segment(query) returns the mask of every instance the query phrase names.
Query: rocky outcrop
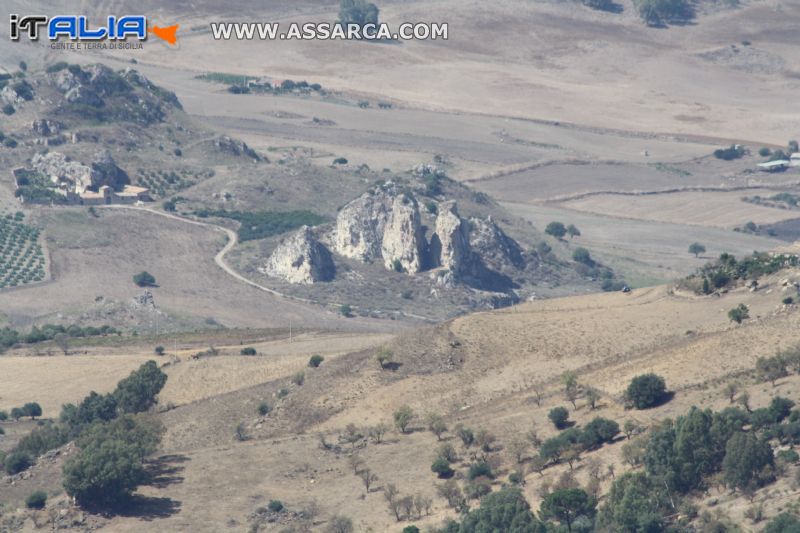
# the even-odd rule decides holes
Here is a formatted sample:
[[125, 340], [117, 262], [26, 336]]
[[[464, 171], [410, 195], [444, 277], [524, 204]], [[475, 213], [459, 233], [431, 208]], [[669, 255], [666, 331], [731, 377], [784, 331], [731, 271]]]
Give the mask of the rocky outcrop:
[[43, 154], [36, 154], [32, 159], [32, 168], [37, 171], [49, 177], [57, 185], [61, 185], [79, 194], [89, 190], [96, 190], [105, 184], [119, 191], [123, 186], [129, 183], [128, 175], [118, 167], [108, 151], [104, 150], [98, 153], [90, 166], [71, 160], [64, 154], [57, 152], [50, 152]]
[[405, 272], [411, 274], [420, 272], [425, 266], [425, 255], [427, 246], [421, 225], [419, 209], [417, 203], [412, 197], [403, 194], [394, 198], [386, 225], [385, 225], [381, 243], [381, 252], [384, 264], [387, 269]]
[[219, 151], [225, 154], [238, 157], [243, 156], [249, 157], [257, 161], [261, 161], [264, 159], [258, 153], [241, 140], [235, 139], [228, 136], [221, 136], [213, 140], [214, 147]]
[[37, 119], [32, 122], [31, 128], [34, 133], [43, 137], [48, 137], [60, 133], [64, 126], [61, 122], [47, 119]]
[[102, 186], [106, 185], [115, 190], [120, 190], [126, 185], [130, 183], [128, 175], [118, 166], [108, 150], [102, 150], [96, 154], [92, 162], [91, 166], [94, 171], [91, 187], [95, 190]]
[[522, 269], [525, 265], [522, 250], [518, 243], [510, 237], [489, 217], [484, 219], [472, 217], [469, 221], [470, 228], [469, 243], [471, 250], [480, 257], [487, 267], [500, 271], [511, 268]]
[[439, 205], [439, 213], [436, 220], [435, 233], [432, 239], [431, 249], [432, 261], [434, 265], [448, 269], [452, 273], [452, 277], [458, 278], [468, 270], [471, 259], [471, 253], [469, 241], [469, 226], [458, 214], [455, 202], [446, 202]]
[[335, 227], [332, 238], [334, 250], [341, 255], [366, 262], [371, 262], [382, 258], [382, 242], [385, 228], [394, 199], [397, 194], [396, 188], [392, 182], [371, 190], [344, 206], [338, 213]]
[[97, 172], [90, 167], [81, 163], [69, 160], [64, 154], [57, 152], [50, 152], [43, 154], [37, 154], [33, 156], [31, 163], [33, 169], [50, 178], [55, 185], [64, 185], [79, 194], [90, 188], [92, 183], [97, 180]]
[[333, 280], [335, 273], [335, 267], [329, 250], [317, 240], [311, 228], [304, 225], [299, 231], [279, 244], [273, 252], [266, 263], [260, 270], [270, 276], [281, 278], [293, 284], [312, 284], [318, 282]]

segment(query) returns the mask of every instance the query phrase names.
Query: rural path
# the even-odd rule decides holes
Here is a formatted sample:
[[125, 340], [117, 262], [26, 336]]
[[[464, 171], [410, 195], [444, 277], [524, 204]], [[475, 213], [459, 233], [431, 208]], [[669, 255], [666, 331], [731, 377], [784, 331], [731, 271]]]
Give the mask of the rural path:
[[[334, 302], [323, 304], [304, 298], [298, 297], [283, 293], [257, 283], [240, 274], [225, 261], [226, 254], [232, 250], [238, 242], [238, 236], [236, 232], [226, 227], [207, 222], [203, 222], [146, 207], [119, 205], [111, 205], [97, 206], [104, 209], [122, 209], [148, 213], [185, 223], [208, 228], [223, 232], [227, 237], [227, 242], [214, 258], [214, 262], [225, 272], [237, 280], [276, 297], [295, 301], [304, 304], [327, 307], [340, 307], [341, 304]], [[434, 322], [432, 318], [403, 312], [402, 316], [426, 322]], [[350, 306], [357, 311], [358, 306]]]

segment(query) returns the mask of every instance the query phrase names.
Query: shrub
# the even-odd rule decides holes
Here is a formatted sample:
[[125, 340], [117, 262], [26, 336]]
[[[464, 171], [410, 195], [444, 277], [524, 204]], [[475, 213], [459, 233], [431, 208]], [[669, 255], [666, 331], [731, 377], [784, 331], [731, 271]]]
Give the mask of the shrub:
[[766, 526], [763, 533], [795, 533], [800, 532], [800, 519], [795, 515], [789, 512], [783, 512], [771, 520]]
[[268, 509], [273, 512], [277, 513], [283, 511], [284, 507], [283, 503], [279, 500], [271, 500], [268, 505]]
[[451, 477], [454, 473], [453, 469], [451, 468], [449, 463], [446, 459], [442, 457], [437, 457], [434, 461], [431, 466], [431, 470], [438, 475], [439, 478], [444, 479]]
[[298, 386], [302, 386], [304, 383], [305, 377], [305, 373], [302, 371], [298, 371], [293, 375], [291, 379], [292, 383], [293, 383]]
[[566, 234], [567, 230], [563, 223], [555, 221], [548, 224], [545, 229], [545, 233], [559, 239], [563, 238]]
[[16, 111], [13, 105], [9, 104], [7, 104], [2, 107], [2, 111], [4, 114], [9, 116], [14, 114]]
[[257, 355], [257, 352], [255, 348], [251, 347], [245, 347], [240, 350], [240, 355], [247, 356], [253, 356]]
[[[724, 149], [718, 149], [714, 151], [714, 156], [719, 159], [726, 160], [731, 160], [740, 158], [745, 155], [745, 150], [742, 146], [738, 145], [732, 145], [728, 148]], [[686, 0], [669, 0], [672, 2], [676, 2], [681, 3]], [[654, 0], [657, 1], [665, 1], [663, 0]], [[648, 1], [654, 1], [652, 0], [645, 0]]]
[[257, 411], [258, 411], [259, 415], [264, 416], [265, 416], [272, 410], [267, 402], [261, 402], [258, 407]]
[[633, 378], [626, 391], [625, 396], [626, 400], [637, 409], [646, 409], [660, 404], [666, 398], [666, 387], [665, 380], [659, 376], [651, 373], [638, 376]]
[[782, 299], [782, 303], [785, 305], [792, 305], [794, 302], [794, 298], [790, 296]]
[[732, 321], [741, 324], [743, 320], [748, 319], [749, 317], [749, 310], [748, 306], [743, 303], [728, 311], [728, 318]]
[[35, 491], [28, 496], [25, 501], [26, 507], [30, 509], [42, 509], [45, 507], [47, 499], [47, 494], [43, 491]]
[[352, 312], [352, 307], [348, 304], [344, 304], [340, 306], [339, 311], [341, 315], [347, 318], [353, 317]]
[[473, 480], [479, 477], [484, 477], [492, 479], [494, 478], [494, 475], [490, 465], [484, 461], [478, 461], [470, 465], [467, 475], [468, 480]]
[[771, 155], [771, 151], [770, 149], [766, 147], [761, 147], [758, 152], [761, 157], [767, 157]]
[[312, 368], [318, 368], [324, 360], [324, 357], [320, 355], [312, 355], [310, 359], [309, 358], [308, 366]]
[[614, 437], [620, 432], [619, 425], [614, 421], [600, 417], [596, 417], [583, 428], [580, 439], [580, 444], [586, 449], [593, 449], [598, 447], [605, 443], [613, 442]]
[[333, 162], [334, 165], [344, 165], [348, 164], [348, 160], [346, 158], [342, 157], [339, 157], [333, 160]]
[[591, 257], [590, 253], [587, 249], [582, 247], [577, 247], [573, 252], [572, 256], [574, 261], [589, 266], [593, 266], [595, 263]]
[[548, 414], [548, 417], [557, 429], [563, 429], [568, 426], [568, 422], [569, 414], [568, 410], [564, 407], [559, 406], [559, 407], [552, 408]]
[[6, 471], [9, 475], [13, 475], [28, 469], [33, 463], [31, 456], [25, 452], [11, 452], [5, 459], [4, 466]]
[[165, 352], [165, 348], [163, 346], [159, 345], [157, 346], [156, 346], [154, 350], [155, 354], [159, 356], [163, 356]]
[[156, 281], [155, 277], [146, 271], [143, 271], [133, 276], [133, 280], [136, 285], [140, 287], [151, 287], [156, 286]]

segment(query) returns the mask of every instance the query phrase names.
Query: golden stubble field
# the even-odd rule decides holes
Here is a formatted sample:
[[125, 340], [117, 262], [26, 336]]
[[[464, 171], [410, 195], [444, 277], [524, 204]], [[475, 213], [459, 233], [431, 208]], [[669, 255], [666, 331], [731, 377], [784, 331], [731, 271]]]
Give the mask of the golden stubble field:
[[[334, 445], [348, 423], [364, 428], [382, 421], [391, 424], [391, 412], [406, 403], [420, 415], [410, 436], [390, 431], [382, 444], [359, 444], [355, 450], [378, 477], [377, 487], [394, 482], [404, 494], [424, 494], [433, 498], [432, 515], [415, 521], [419, 525], [436, 524], [451, 513], [435, 492], [436, 477], [428, 469], [440, 442], [424, 428], [424, 413], [441, 412], [451, 430], [458, 422], [497, 435], [498, 485], [513, 469], [510, 447], [534, 427], [543, 439], [556, 433], [545, 416], [554, 405], [567, 405], [579, 425], [598, 415], [622, 422], [631, 418], [645, 427], [664, 417], [682, 415], [692, 404], [719, 409], [728, 404], [721, 387], [731, 380], [741, 380], [755, 407], [766, 404], [775, 393], [798, 400], [797, 377], [781, 380], [776, 387], [756, 383], [748, 376], [757, 358], [797, 342], [798, 312], [780, 303], [785, 294], [782, 279], [800, 280], [800, 271], [764, 279], [758, 292], [737, 289], [720, 297], [698, 297], [661, 287], [618, 293], [566, 298], [523, 304], [509, 310], [481, 313], [395, 337], [305, 334], [289, 345], [287, 338], [255, 345], [265, 355], [248, 359], [235, 355], [236, 346], [220, 346], [220, 356], [195, 361], [186, 359], [166, 369], [170, 377], [161, 402], [175, 401], [176, 407], [160, 415], [168, 427], [161, 453], [178, 462], [179, 475], [171, 483], [142, 489], [144, 495], [180, 502], [177, 511], [147, 523], [171, 530], [216, 531], [222, 523], [244, 528], [253, 509], [276, 498], [295, 511], [316, 502], [319, 528], [335, 513], [353, 517], [359, 530], [384, 531], [396, 523], [377, 489], [367, 493], [347, 462], [351, 446], [342, 443], [340, 452], [322, 450], [318, 433]], [[632, 376], [651, 371], [664, 376], [675, 397], [671, 402], [649, 411], [624, 411], [620, 394]], [[562, 394], [558, 377], [566, 370], [576, 370], [581, 383], [598, 388], [603, 397], [593, 411], [580, 399], [574, 412]], [[573, 474], [584, 484], [593, 461], [614, 465], [617, 475], [627, 468], [620, 458], [621, 442], [584, 455]], [[792, 499], [793, 488], [784, 480], [759, 492], [755, 501], [765, 501], [768, 515]], [[553, 482], [569, 467], [562, 465], [526, 475], [525, 494], [536, 508], [539, 488], [545, 479]], [[289, 377], [303, 367], [310, 353], [324, 353], [327, 359], [319, 369], [307, 369], [303, 386], [292, 385]], [[747, 502], [724, 493], [713, 494], [734, 519], [741, 520]], [[726, 310], [746, 302], [753, 318], [739, 326], [729, 323]], [[108, 524], [114, 531], [137, 531], [144, 524], [136, 517], [116, 517]], [[396, 371], [380, 370], [373, 355], [380, 346], [392, 349]], [[460, 450], [462, 465], [470, 460], [451, 431], [442, 438]], [[275, 407], [266, 418], [255, 413], [260, 400]], [[239, 423], [246, 429], [249, 439], [239, 443], [232, 434]], [[53, 381], [52, 394], [56, 396], [64, 381]], [[285, 387], [289, 395], [281, 401], [275, 393]], [[46, 374], [35, 386], [47, 386]]]

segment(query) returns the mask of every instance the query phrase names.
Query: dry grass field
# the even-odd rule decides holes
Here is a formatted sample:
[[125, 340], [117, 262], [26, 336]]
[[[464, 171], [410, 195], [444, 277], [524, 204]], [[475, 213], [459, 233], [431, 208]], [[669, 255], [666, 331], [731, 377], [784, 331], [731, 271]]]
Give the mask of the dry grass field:
[[[274, 498], [296, 511], [316, 502], [318, 527], [336, 513], [352, 516], [359, 530], [383, 531], [395, 523], [379, 492], [366, 493], [348, 463], [349, 444], [337, 452], [321, 450], [317, 432], [334, 444], [349, 422], [363, 427], [391, 419], [391, 412], [406, 403], [421, 415], [432, 410], [444, 414], [450, 428], [460, 423], [498, 435], [500, 483], [512, 466], [508, 450], [513, 440], [535, 426], [543, 438], [554, 433], [545, 416], [552, 406], [566, 404], [558, 377], [566, 370], [576, 370], [580, 382], [598, 387], [603, 397], [594, 411], [581, 399], [573, 417], [579, 425], [598, 415], [621, 421], [634, 419], [643, 426], [684, 412], [693, 404], [721, 409], [728, 403], [720, 389], [730, 380], [742, 381], [754, 407], [764, 405], [775, 394], [798, 400], [797, 377], [780, 380], [776, 387], [755, 383], [749, 376], [757, 356], [770, 355], [800, 339], [786, 332], [796, 331], [800, 317], [794, 308], [781, 306], [783, 278], [800, 280], [800, 271], [765, 279], [756, 293], [738, 289], [719, 297], [698, 297], [659, 287], [623, 293], [566, 298], [524, 304], [508, 310], [480, 313], [388, 340], [382, 336], [363, 341], [367, 350], [336, 354], [336, 347], [347, 338], [314, 335], [299, 337], [295, 343], [273, 341], [257, 346], [265, 355], [245, 361], [223, 346], [219, 357], [183, 362], [168, 368], [169, 380], [161, 400], [173, 399], [181, 405], [161, 415], [168, 428], [161, 452], [176, 470], [169, 484], [143, 488], [141, 494], [172, 502], [173, 511], [159, 518], [116, 517], [108, 525], [116, 531], [137, 531], [145, 524], [169, 530], [217, 531], [220, 524], [244, 529], [250, 512]], [[431, 516], [415, 523], [435, 525], [451, 513], [435, 492], [435, 478], [428, 469], [438, 442], [419, 419], [409, 436], [390, 431], [383, 444], [359, 444], [358, 453], [379, 478], [378, 484], [395, 483], [404, 494], [421, 493], [435, 498]], [[624, 411], [620, 396], [631, 377], [650, 370], [664, 376], [675, 399], [649, 411]], [[584, 483], [591, 460], [616, 465], [617, 476], [628, 468], [620, 459], [621, 442], [586, 455], [574, 474]], [[754, 501], [764, 501], [768, 516], [797, 497], [784, 480], [757, 493]], [[555, 480], [568, 466], [548, 467], [543, 478], [534, 473], [526, 475], [525, 494], [535, 507], [542, 480]], [[298, 387], [289, 383], [289, 377], [303, 366], [309, 352], [326, 353], [326, 360], [318, 370], [306, 370], [306, 382]], [[375, 342], [392, 347], [398, 371], [381, 370], [373, 359]], [[715, 498], [732, 519], [743, 524], [744, 501], [720, 492]], [[740, 326], [730, 324], [726, 311], [741, 302], [750, 306], [752, 319]], [[237, 424], [245, 423], [250, 440], [237, 443], [232, 434]], [[264, 418], [254, 412], [260, 400], [274, 404], [274, 411]], [[276, 399], [276, 391], [283, 387], [290, 391], [285, 399]], [[196, 398], [181, 397], [182, 390], [196, 391]], [[241, 378], [238, 391], [224, 384]], [[241, 376], [248, 370], [259, 375], [251, 381]], [[455, 435], [447, 433], [444, 440], [455, 444]], [[540, 406], [534, 401], [537, 391], [543, 398]], [[321, 351], [324, 343], [334, 352]]]
[[[577, 2], [506, 0], [488, 6], [474, 0], [378, 1], [382, 21], [449, 22], [449, 41], [399, 43], [213, 41], [207, 23], [220, 20], [298, 21], [335, 19], [337, 1], [143, 0], [135, 6], [158, 24], [181, 24], [176, 48], [151, 39], [135, 56], [114, 52], [59, 53], [42, 44], [0, 40], [0, 70], [12, 71], [24, 59], [32, 73], [58, 61], [136, 68], [180, 99], [186, 114], [175, 114], [158, 131], [109, 129], [101, 140], [57, 147], [79, 158], [107, 145], [132, 174], [146, 163], [157, 169], [182, 165], [215, 173], [181, 191], [182, 207], [263, 210], [313, 209], [332, 221], [339, 208], [379, 179], [403, 174], [418, 163], [442, 163], [449, 177], [467, 187], [461, 209], [489, 209], [528, 250], [544, 239], [566, 265], [579, 245], [635, 288], [632, 292], [595, 293], [597, 280], [558, 277], [542, 281], [534, 299], [509, 308], [457, 316], [468, 302], [441, 301], [418, 287], [399, 312], [394, 298], [414, 283], [398, 272], [361, 279], [359, 307], [378, 310], [373, 317], [347, 317], [313, 301], [342, 299], [338, 287], [305, 287], [287, 298], [269, 290], [291, 291], [287, 284], [266, 282], [254, 270], [281, 235], [233, 246], [230, 221], [197, 224], [164, 216], [161, 197], [145, 211], [22, 206], [14, 199], [10, 171], [44, 148], [34, 141], [29, 128], [49, 104], [39, 99], [0, 119], [0, 130], [20, 133], [20, 148], [0, 147], [0, 215], [20, 209], [43, 233], [49, 256], [49, 279], [35, 286], [0, 291], [0, 323], [24, 331], [42, 323], [111, 325], [124, 331], [120, 337], [72, 339], [66, 356], [51, 342], [17, 346], [0, 355], [0, 410], [38, 400], [46, 417], [55, 417], [63, 403], [78, 401], [90, 391], [105, 392], [144, 361], [155, 358], [169, 376], [154, 413], [167, 430], [150, 466], [161, 473], [140, 489], [130, 510], [114, 515], [93, 514], [81, 528], [101, 527], [108, 531], [324, 531], [334, 515], [350, 516], [357, 532], [399, 531], [402, 527], [386, 506], [381, 490], [392, 482], [404, 494], [432, 497], [431, 513], [412, 521], [424, 530], [457, 516], [437, 493], [431, 463], [442, 441], [457, 448], [459, 480], [477, 452], [462, 447], [453, 430], [457, 423], [496, 434], [494, 489], [516, 469], [511, 448], [533, 428], [543, 439], [556, 435], [546, 413], [564, 404], [579, 427], [598, 415], [647, 427], [697, 406], [721, 409], [730, 404], [722, 388], [737, 381], [757, 409], [778, 394], [800, 402], [800, 378], [794, 374], [771, 385], [754, 379], [754, 361], [800, 341], [800, 310], [781, 301], [796, 291], [782, 281], [800, 282], [800, 271], [784, 271], [761, 280], [757, 292], [742, 287], [705, 297], [675, 290], [675, 282], [725, 251], [737, 256], [787, 245], [777, 238], [731, 231], [747, 222], [796, 226], [796, 212], [742, 202], [741, 197], [800, 191], [799, 169], [772, 174], [754, 171], [759, 147], [781, 148], [800, 135], [795, 97], [800, 86], [796, 6], [784, 0], [700, 4], [694, 23], [651, 29], [638, 20], [631, 0], [621, 0], [622, 14], [595, 11]], [[20, 518], [18, 530], [36, 530], [58, 506], [68, 506], [59, 472], [71, 448], [33, 467], [29, 476], [0, 483], [0, 514]], [[762, 529], [744, 514], [757, 503], [768, 518], [798, 503], [797, 464], [784, 477], [747, 499], [714, 487], [692, 499], [700, 511], [723, 512], [745, 532]], [[230, 94], [223, 85], [196, 79], [210, 71], [321, 83], [329, 96]], [[663, 376], [674, 398], [647, 411], [625, 410], [622, 395], [631, 378], [650, 371]], [[418, 414], [408, 435], [389, 429], [382, 444], [365, 439], [346, 444], [347, 427], [392, 426], [392, 412], [405, 404]], [[613, 466], [617, 475], [628, 470], [620, 439], [582, 456], [573, 473], [585, 485], [593, 462]], [[242, 139], [271, 160], [256, 165], [207, 150], [207, 141], [222, 134]], [[524, 494], [535, 510], [543, 489], [572, 468], [563, 463], [524, 475]], [[573, 410], [559, 380], [566, 370], [602, 394], [596, 410], [581, 399]], [[97, 16], [131, 10], [123, 1], [62, 0], [57, 9]], [[1, 422], [0, 451], [9, 451], [37, 422]], [[155, 275], [154, 308], [133, 302], [143, 292], [131, 278], [144, 269]], [[253, 513], [275, 498], [288, 509], [276, 522], [255, 524]], [[561, 241], [542, 234], [548, 222], [578, 225], [582, 236]], [[49, 509], [38, 513], [21, 510], [29, 493], [40, 488], [50, 493]], [[355, 454], [378, 476], [368, 492], [349, 464]], [[750, 152], [734, 162], [715, 159], [714, 149], [742, 142]], [[52, 2], [9, 0], [11, 12], [50, 12]], [[425, 428], [425, 415], [439, 412], [449, 428], [440, 441]], [[726, 314], [739, 304], [747, 304], [751, 318], [737, 326]], [[391, 350], [392, 365], [378, 365], [377, 351]], [[698, 259], [686, 251], [693, 241], [707, 246]], [[424, 326], [408, 312], [443, 320]], [[314, 353], [325, 357], [319, 369], [307, 366]], [[611, 486], [612, 474], [601, 479], [601, 495]], [[242, 347], [255, 347], [257, 356], [241, 356]], [[350, 162], [333, 169], [337, 156]]]

